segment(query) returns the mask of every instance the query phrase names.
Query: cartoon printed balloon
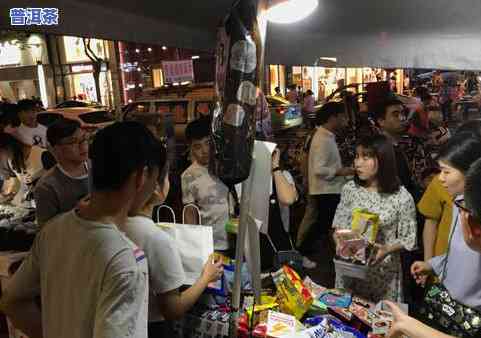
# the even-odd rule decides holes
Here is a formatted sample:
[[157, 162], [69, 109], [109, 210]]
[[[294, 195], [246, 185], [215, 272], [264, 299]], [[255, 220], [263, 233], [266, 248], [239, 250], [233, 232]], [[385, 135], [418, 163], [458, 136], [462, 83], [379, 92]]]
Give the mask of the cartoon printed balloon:
[[237, 100], [243, 103], [251, 105], [255, 105], [256, 103], [256, 97], [257, 91], [256, 87], [252, 82], [248, 81], [242, 81], [237, 91]]
[[240, 40], [233, 45], [231, 52], [231, 62], [230, 64], [231, 68], [239, 71], [245, 73], [249, 73], [253, 72], [256, 68], [257, 59], [256, 54], [256, 46], [253, 41], [245, 40]]
[[245, 116], [245, 112], [243, 108], [240, 105], [236, 104], [230, 104], [227, 109], [224, 115], [224, 121], [225, 123], [235, 127], [240, 127], [242, 124], [244, 120]]

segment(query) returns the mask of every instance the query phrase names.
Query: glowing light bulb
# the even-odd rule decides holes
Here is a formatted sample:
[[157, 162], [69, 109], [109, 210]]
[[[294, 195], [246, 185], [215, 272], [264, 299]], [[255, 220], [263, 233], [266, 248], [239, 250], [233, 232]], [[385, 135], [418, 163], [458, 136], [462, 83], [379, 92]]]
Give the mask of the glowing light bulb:
[[271, 0], [271, 7], [267, 11], [266, 16], [269, 21], [277, 23], [286, 24], [293, 23], [302, 20], [308, 16], [317, 8], [318, 4], [318, 0]]

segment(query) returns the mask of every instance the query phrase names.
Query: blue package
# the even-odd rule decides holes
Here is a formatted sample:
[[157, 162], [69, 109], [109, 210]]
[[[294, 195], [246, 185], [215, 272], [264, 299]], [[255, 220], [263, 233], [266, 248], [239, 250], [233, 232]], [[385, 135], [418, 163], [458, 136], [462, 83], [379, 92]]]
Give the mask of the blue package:
[[324, 292], [326, 293], [322, 293], [319, 297], [319, 301], [327, 306], [334, 307], [347, 308], [351, 305], [352, 301], [352, 295], [348, 293], [344, 293], [344, 294], [340, 296], [329, 292]]
[[349, 326], [348, 326], [337, 320], [329, 319], [328, 322], [330, 327], [336, 331], [340, 331], [342, 333], [346, 333], [350, 334], [353, 338], [366, 338], [366, 336], [357, 330]]

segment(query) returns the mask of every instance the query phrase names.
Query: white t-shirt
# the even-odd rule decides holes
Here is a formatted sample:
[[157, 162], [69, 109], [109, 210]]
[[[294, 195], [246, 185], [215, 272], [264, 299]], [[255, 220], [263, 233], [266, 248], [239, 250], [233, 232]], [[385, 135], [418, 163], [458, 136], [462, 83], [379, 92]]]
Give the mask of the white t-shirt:
[[229, 247], [225, 226], [229, 219], [229, 190], [225, 184], [218, 178], [210, 174], [207, 167], [194, 163], [189, 168], [185, 170], [181, 177], [182, 197], [184, 205], [192, 203], [199, 207], [201, 214], [201, 221], [202, 225], [213, 227], [214, 246], [215, 250], [227, 250]]
[[47, 136], [46, 138], [47, 129], [45, 126], [38, 124], [36, 128], [31, 128], [21, 124], [18, 128], [13, 131], [12, 134], [15, 137], [20, 141], [25, 144], [38, 146], [43, 148], [47, 148]]
[[147, 260], [144, 253], [112, 224], [105, 224], [83, 220], [74, 210], [51, 219], [38, 234], [30, 253], [13, 277], [4, 294], [7, 302], [22, 299], [32, 299], [41, 294], [43, 333], [43, 337], [98, 338], [116, 338], [120, 337], [147, 338], [148, 294], [148, 271]]
[[164, 320], [160, 310], [160, 305], [157, 299], [157, 295], [177, 289], [184, 284], [185, 276], [179, 252], [174, 241], [169, 235], [155, 225], [151, 219], [141, 216], [129, 217], [127, 221], [121, 228], [131, 240], [144, 250], [148, 260], [150, 288], [149, 311], [149, 321], [155, 322]]

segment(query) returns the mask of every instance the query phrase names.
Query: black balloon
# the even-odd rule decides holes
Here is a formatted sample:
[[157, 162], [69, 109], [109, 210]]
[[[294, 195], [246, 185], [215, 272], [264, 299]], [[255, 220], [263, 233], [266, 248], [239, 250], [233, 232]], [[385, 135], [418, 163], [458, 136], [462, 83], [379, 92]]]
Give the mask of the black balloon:
[[212, 142], [213, 156], [211, 156], [210, 171], [228, 185], [236, 184], [245, 180], [249, 175], [252, 159], [252, 153], [255, 137], [255, 115], [258, 78], [260, 45], [258, 35], [256, 16], [256, 8], [252, 0], [240, 0], [235, 3], [218, 34], [216, 72], [216, 88], [217, 100], [212, 119]]

